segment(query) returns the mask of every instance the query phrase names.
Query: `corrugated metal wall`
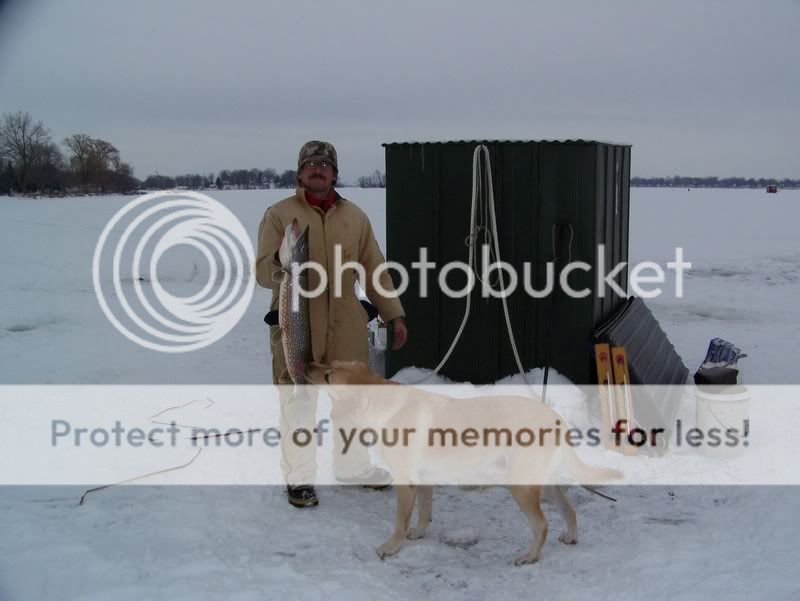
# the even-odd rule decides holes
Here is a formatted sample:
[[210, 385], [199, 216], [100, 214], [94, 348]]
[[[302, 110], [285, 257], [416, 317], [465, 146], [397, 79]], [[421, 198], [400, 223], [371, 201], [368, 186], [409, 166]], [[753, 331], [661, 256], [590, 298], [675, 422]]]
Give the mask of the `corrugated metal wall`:
[[[468, 233], [472, 180], [472, 158], [475, 147], [482, 142], [490, 149], [501, 256], [520, 273], [520, 287], [509, 299], [509, 308], [522, 361], [526, 367], [542, 366], [545, 359], [548, 325], [552, 319], [552, 365], [577, 383], [592, 382], [594, 370], [590, 353], [592, 329], [624, 301], [609, 294], [600, 299], [596, 284], [596, 273], [573, 272], [569, 282], [576, 288], [588, 287], [594, 292], [583, 300], [559, 296], [555, 314], [551, 315], [551, 299], [533, 299], [522, 290], [523, 263], [531, 263], [533, 287], [543, 289], [545, 282], [545, 263], [553, 258], [553, 224], [570, 223], [573, 227], [572, 260], [582, 260], [595, 267], [596, 245], [605, 242], [608, 268], [617, 261], [627, 261], [630, 146], [580, 141], [556, 142], [468, 141], [460, 142], [386, 144], [387, 196], [387, 258], [409, 267], [419, 258], [419, 248], [428, 247], [428, 258], [439, 266], [450, 261], [468, 261], [465, 240]], [[466, 300], [450, 298], [437, 290], [436, 271], [428, 277], [429, 298], [421, 298], [418, 277], [413, 277], [403, 299], [411, 336], [404, 350], [388, 354], [387, 374], [411, 365], [433, 368], [445, 353], [460, 324]], [[517, 371], [508, 339], [500, 299], [481, 299], [479, 286], [473, 291], [471, 316], [461, 341], [441, 373], [454, 380], [486, 384]], [[447, 280], [454, 289], [464, 287], [466, 275], [455, 270]], [[627, 290], [627, 268], [618, 277], [620, 285]]]

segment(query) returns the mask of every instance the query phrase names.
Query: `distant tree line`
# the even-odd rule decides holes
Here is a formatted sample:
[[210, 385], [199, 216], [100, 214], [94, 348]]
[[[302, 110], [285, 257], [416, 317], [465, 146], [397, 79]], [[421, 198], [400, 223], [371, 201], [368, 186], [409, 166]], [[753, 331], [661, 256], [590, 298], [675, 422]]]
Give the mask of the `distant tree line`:
[[769, 185], [774, 185], [785, 189], [800, 188], [800, 180], [795, 179], [753, 178], [731, 177], [727, 178], [709, 177], [692, 177], [675, 176], [663, 178], [647, 178], [635, 177], [631, 178], [631, 186], [638, 187], [665, 187], [708, 188], [764, 188]]
[[221, 189], [256, 189], [279, 188], [294, 188], [297, 183], [295, 170], [286, 170], [280, 173], [271, 168], [261, 169], [253, 168], [251, 169], [221, 170], [218, 175], [211, 173], [204, 175], [195, 173], [176, 176], [151, 175], [144, 180], [143, 185], [145, 189], [169, 189], [173, 188], [202, 189], [216, 188]]
[[61, 141], [66, 153], [54, 142], [49, 131], [40, 121], [35, 122], [30, 114], [20, 112], [4, 114], [0, 120], [0, 194], [17, 193], [34, 193], [61, 194], [73, 191], [88, 193], [124, 192], [137, 188], [140, 183], [133, 176], [133, 170], [129, 164], [122, 161], [118, 150], [109, 142], [83, 134], [74, 134]]
[[[295, 170], [278, 171], [272, 168], [224, 169], [216, 173], [169, 176], [154, 174], [141, 181], [134, 177], [131, 165], [121, 159], [119, 150], [110, 142], [81, 133], [70, 135], [57, 144], [41, 121], [34, 121], [28, 112], [5, 113], [0, 120], [0, 193], [53, 194], [123, 193], [139, 192], [143, 188], [153, 190], [178, 188], [195, 189], [242, 189], [295, 188], [297, 175]], [[800, 188], [800, 179], [691, 177], [673, 176], [656, 178], [632, 177], [631, 185], [637, 187], [756, 188], [775, 185], [781, 188]], [[372, 174], [358, 178], [358, 185], [363, 188], [386, 188], [386, 174], [376, 169]]]
[[110, 142], [81, 133], [67, 136], [59, 146], [41, 121], [35, 121], [28, 112], [5, 113], [0, 120], [0, 195], [14, 193], [55, 195], [101, 193], [128, 193], [151, 189], [185, 188], [190, 189], [239, 189], [294, 188], [297, 183], [295, 170], [285, 170], [280, 173], [274, 169], [223, 169], [217, 174], [186, 174], [173, 177], [156, 174], [148, 176], [143, 182], [134, 177], [132, 167], [121, 159], [119, 150]]
[[[212, 172], [206, 175], [196, 174], [189, 174], [172, 177], [157, 174], [149, 176], [144, 180], [143, 185], [145, 189], [169, 189], [177, 187], [192, 189], [206, 189], [210, 188], [225, 189], [256, 189], [279, 188], [294, 188], [297, 184], [297, 170], [286, 170], [280, 173], [271, 168], [263, 169], [254, 168], [232, 170], [224, 169], [215, 177]], [[357, 178], [358, 187], [367, 188], [386, 188], [386, 175], [377, 169], [370, 175]]]

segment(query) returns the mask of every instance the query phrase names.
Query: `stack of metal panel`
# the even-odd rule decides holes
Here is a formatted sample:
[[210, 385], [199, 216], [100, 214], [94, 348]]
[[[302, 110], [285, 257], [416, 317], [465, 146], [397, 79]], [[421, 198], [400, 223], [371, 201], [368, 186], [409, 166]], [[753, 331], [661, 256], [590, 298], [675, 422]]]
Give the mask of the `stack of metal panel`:
[[594, 334], [597, 342], [606, 342], [612, 346], [624, 346], [627, 354], [632, 384], [661, 385], [686, 384], [689, 371], [655, 318], [640, 297], [632, 297], [613, 315], [596, 329]]
[[652, 428], [663, 428], [668, 435], [674, 426], [684, 386], [689, 379], [689, 371], [655, 318], [640, 298], [630, 298], [615, 314], [597, 328], [595, 335], [596, 342], [604, 342], [613, 347], [619, 346], [624, 347], [627, 355], [631, 384], [647, 386], [635, 389], [633, 397], [634, 406], [633, 410], [634, 420], [638, 425], [648, 430]]

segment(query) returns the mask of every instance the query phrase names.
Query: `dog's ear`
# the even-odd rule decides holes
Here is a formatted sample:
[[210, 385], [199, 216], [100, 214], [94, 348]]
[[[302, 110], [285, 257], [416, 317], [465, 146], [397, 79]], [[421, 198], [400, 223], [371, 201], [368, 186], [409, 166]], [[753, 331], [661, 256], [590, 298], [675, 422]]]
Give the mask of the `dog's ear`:
[[354, 361], [351, 365], [351, 372], [360, 384], [370, 384], [375, 379], [375, 375], [371, 368], [365, 363], [361, 361]]
[[356, 377], [359, 383], [364, 384], [372, 383], [377, 379], [382, 379], [372, 370], [368, 364], [362, 361], [352, 361], [348, 363], [348, 371]]
[[306, 365], [305, 373], [310, 382], [315, 383], [321, 383], [322, 379], [327, 379], [326, 376], [332, 369], [330, 366], [322, 363], [312, 362]]
[[361, 373], [359, 367], [361, 364], [361, 362], [348, 360], [334, 360], [331, 364], [333, 369], [338, 371], [350, 373]]

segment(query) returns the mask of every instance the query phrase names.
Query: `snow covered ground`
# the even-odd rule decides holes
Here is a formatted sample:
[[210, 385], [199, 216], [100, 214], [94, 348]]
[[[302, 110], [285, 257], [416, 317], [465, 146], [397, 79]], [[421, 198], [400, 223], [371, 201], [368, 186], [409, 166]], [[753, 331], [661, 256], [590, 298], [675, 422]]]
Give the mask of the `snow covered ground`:
[[[347, 487], [323, 488], [318, 509], [300, 512], [287, 505], [278, 487], [138, 487], [113, 488], [93, 495], [85, 506], [75, 508], [80, 488], [0, 488], [0, 601], [39, 599], [271, 599], [290, 594], [300, 599], [404, 599], [421, 594], [433, 599], [590, 598], [707, 599], [714, 594], [729, 599], [800, 599], [800, 583], [794, 574], [800, 528], [795, 517], [800, 490], [784, 487], [608, 487], [617, 504], [574, 490], [569, 493], [578, 511], [579, 545], [567, 548], [556, 540], [562, 525], [553, 507], [545, 506], [551, 529], [540, 563], [515, 569], [510, 563], [529, 543], [526, 521], [505, 489], [438, 489], [434, 498], [434, 520], [426, 538], [409, 544], [397, 556], [380, 563], [373, 550], [391, 531], [394, 494]], [[244, 318], [224, 339], [205, 349], [187, 354], [167, 355], [142, 349], [121, 336], [100, 312], [91, 283], [91, 258], [98, 235], [109, 218], [130, 198], [91, 197], [70, 199], [0, 199], [0, 384], [115, 384], [202, 383], [257, 384], [269, 382], [269, 357], [262, 319], [268, 293], [258, 290]], [[770, 196], [759, 190], [631, 190], [631, 259], [668, 261], [679, 243], [694, 266], [686, 282], [685, 299], [662, 297], [648, 303], [691, 370], [701, 362], [710, 337], [724, 336], [747, 352], [742, 374], [747, 383], [799, 383], [793, 350], [800, 331], [800, 250], [795, 239], [800, 217], [800, 192], [784, 191]], [[263, 211], [286, 191], [214, 192], [239, 218], [254, 238]], [[343, 192], [367, 211], [383, 246], [385, 219], [383, 191], [350, 189]], [[170, 262], [172, 286], [188, 290], [196, 276], [190, 267]]]

